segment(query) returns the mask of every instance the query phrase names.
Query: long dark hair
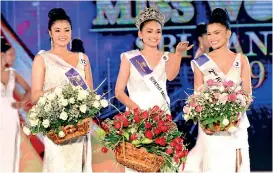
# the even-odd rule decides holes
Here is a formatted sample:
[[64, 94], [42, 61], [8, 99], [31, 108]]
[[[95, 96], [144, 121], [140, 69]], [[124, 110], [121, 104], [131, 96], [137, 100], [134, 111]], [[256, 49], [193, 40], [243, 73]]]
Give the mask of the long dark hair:
[[6, 53], [12, 46], [8, 44], [5, 38], [1, 38], [1, 52]]

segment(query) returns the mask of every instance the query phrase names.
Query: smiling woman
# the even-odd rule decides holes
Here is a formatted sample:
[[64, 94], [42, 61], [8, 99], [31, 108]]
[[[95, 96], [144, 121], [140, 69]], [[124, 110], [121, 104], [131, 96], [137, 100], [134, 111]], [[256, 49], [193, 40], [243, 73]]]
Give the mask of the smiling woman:
[[[72, 74], [84, 81], [79, 81], [86, 84], [87, 88], [93, 89], [91, 69], [88, 58], [84, 53], [75, 53], [68, 50], [67, 46], [71, 40], [72, 23], [69, 17], [63, 9], [59, 8], [55, 8], [50, 11], [48, 15], [49, 16], [48, 29], [49, 35], [51, 39], [51, 49], [48, 51], [40, 51], [34, 60], [32, 68], [32, 84], [31, 99], [35, 104], [44, 93], [54, 90], [57, 86], [61, 87], [69, 83], [71, 79], [70, 70], [75, 72]], [[92, 172], [91, 161], [91, 145], [90, 134], [80, 137], [72, 141], [72, 140], [63, 145], [56, 145], [51, 140], [46, 137], [44, 137], [45, 152], [43, 166], [43, 172]], [[73, 83], [74, 86], [80, 84], [76, 83]]]

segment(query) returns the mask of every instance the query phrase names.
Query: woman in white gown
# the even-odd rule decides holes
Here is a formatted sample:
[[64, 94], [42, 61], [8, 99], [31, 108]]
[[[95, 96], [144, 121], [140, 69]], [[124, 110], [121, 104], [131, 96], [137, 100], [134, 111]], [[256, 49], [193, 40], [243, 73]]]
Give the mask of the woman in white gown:
[[[117, 99], [125, 105], [128, 109], [132, 110], [138, 108], [145, 110], [154, 106], [157, 105], [170, 113], [169, 106], [170, 100], [167, 94], [166, 80], [173, 80], [177, 75], [179, 71], [183, 52], [192, 48], [193, 45], [188, 47], [188, 42], [180, 42], [176, 48], [176, 52], [172, 53], [162, 52], [158, 50], [158, 46], [161, 40], [162, 34], [162, 28], [165, 20], [163, 15], [154, 7], [147, 8], [138, 16], [136, 25], [139, 30], [138, 35], [144, 45], [142, 50], [133, 50], [121, 54], [121, 60], [120, 69], [116, 85], [115, 92]], [[129, 93], [129, 96], [124, 92], [126, 85]], [[136, 172], [127, 168], [126, 168], [126, 172]]]
[[[220, 81], [231, 80], [236, 84], [242, 84], [242, 86], [247, 92], [251, 94], [251, 80], [249, 63], [247, 57], [239, 53], [237, 54], [229, 50], [228, 46], [231, 33], [229, 25], [229, 19], [227, 14], [223, 9], [217, 8], [212, 12], [212, 16], [207, 27], [207, 34], [209, 42], [214, 50], [208, 54], [204, 54], [192, 61], [192, 66], [194, 70], [194, 89], [196, 90], [205, 82], [211, 79], [214, 79]], [[195, 147], [196, 149], [189, 153], [187, 162], [185, 168], [185, 172], [226, 172], [230, 173], [235, 172], [241, 172], [245, 173], [250, 172], [249, 150], [247, 129], [249, 126], [249, 121], [244, 111], [236, 129], [234, 132], [221, 132], [217, 134], [211, 134], [213, 132], [200, 130], [199, 133], [200, 138]]]
[[[32, 68], [32, 90], [31, 98], [34, 103], [36, 103], [41, 95], [48, 91], [53, 90], [55, 87], [70, 83], [65, 73], [71, 69], [75, 70], [78, 76], [85, 80], [89, 88], [93, 89], [91, 69], [88, 58], [85, 54], [72, 52], [67, 49], [67, 44], [71, 41], [72, 29], [71, 21], [64, 10], [60, 8], [52, 9], [49, 13], [49, 18], [50, 18], [48, 26], [49, 34], [51, 38], [51, 50], [47, 51], [40, 51], [34, 60]], [[91, 157], [92, 156], [91, 147], [90, 134], [68, 142], [63, 145], [56, 145], [51, 140], [46, 137], [44, 137], [45, 152], [43, 166], [43, 172], [92, 172]]]
[[[0, 131], [0, 136], [1, 140], [0, 149], [0, 162], [1, 166], [0, 168], [0, 172], [19, 172], [20, 140], [20, 123], [18, 111], [17, 109], [19, 109], [23, 107], [29, 99], [30, 95], [30, 88], [26, 81], [12, 68], [15, 57], [15, 50], [10, 45], [6, 43], [6, 40], [2, 38], [1, 41], [1, 85], [0, 83], [1, 91], [1, 108]], [[17, 83], [22, 86], [25, 91], [26, 91], [21, 101], [17, 103], [13, 97], [13, 93], [17, 90], [14, 85]]]

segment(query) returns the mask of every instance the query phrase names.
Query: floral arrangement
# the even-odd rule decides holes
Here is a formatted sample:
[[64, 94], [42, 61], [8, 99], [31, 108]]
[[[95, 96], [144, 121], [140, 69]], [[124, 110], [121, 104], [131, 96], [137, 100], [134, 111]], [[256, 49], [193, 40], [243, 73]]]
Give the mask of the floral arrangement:
[[250, 94], [245, 92], [240, 85], [236, 85], [233, 81], [218, 82], [214, 80], [208, 80], [205, 84], [200, 87], [197, 92], [192, 95], [190, 95], [186, 101], [186, 104], [183, 108], [184, 115], [183, 116], [186, 121], [191, 119], [195, 122], [200, 121], [201, 127], [204, 129], [208, 129], [212, 132], [226, 131], [233, 132], [236, 128], [241, 117], [242, 112], [246, 111], [246, 110], [253, 100]]
[[172, 116], [167, 114], [157, 106], [154, 106], [153, 108], [145, 111], [137, 109], [133, 111], [127, 111], [124, 113], [119, 113], [118, 115], [114, 116], [113, 120], [107, 119], [102, 123], [103, 130], [97, 133], [101, 140], [104, 147], [100, 150], [103, 152], [107, 152], [109, 147], [115, 151], [117, 147], [121, 144], [125, 142], [132, 144], [134, 147], [143, 149], [144, 148], [147, 152], [156, 154], [163, 157], [164, 163], [160, 169], [166, 170], [171, 172], [177, 170], [178, 170], [180, 164], [185, 163], [188, 151], [183, 143], [183, 138], [181, 138], [182, 133], [178, 131], [178, 130], [175, 124], [172, 120]]
[[97, 115], [102, 108], [106, 108], [108, 105], [108, 101], [101, 96], [96, 94], [94, 90], [85, 90], [78, 86], [76, 87], [70, 84], [60, 87], [56, 87], [53, 92], [46, 93], [40, 97], [36, 105], [32, 107], [29, 111], [27, 115], [27, 125], [22, 128], [27, 135], [39, 133], [48, 134], [49, 132], [53, 132], [57, 134], [59, 138], [64, 138], [67, 134], [64, 127], [68, 126], [73, 127], [75, 132], [75, 127], [85, 119], [92, 118]]

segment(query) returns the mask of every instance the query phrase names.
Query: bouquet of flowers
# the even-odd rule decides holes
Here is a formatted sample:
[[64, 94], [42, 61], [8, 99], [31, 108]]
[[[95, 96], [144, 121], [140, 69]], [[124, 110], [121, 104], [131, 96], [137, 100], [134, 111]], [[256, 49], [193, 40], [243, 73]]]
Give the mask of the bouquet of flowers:
[[132, 169], [142, 172], [155, 172], [161, 170], [169, 172], [177, 171], [180, 164], [185, 163], [188, 151], [183, 143], [183, 139], [181, 137], [182, 133], [178, 131], [176, 125], [172, 120], [172, 116], [167, 114], [157, 106], [152, 107], [154, 108], [145, 111], [137, 109], [133, 111], [127, 111], [114, 116], [113, 120], [107, 119], [102, 123], [103, 130], [97, 131], [97, 133], [103, 144], [102, 152], [107, 152], [109, 148], [114, 149], [116, 161]]
[[36, 105], [31, 108], [27, 115], [27, 125], [23, 128], [24, 132], [28, 135], [32, 134], [41, 133], [46, 134], [54, 143], [59, 144], [64, 143], [64, 142], [73, 138], [85, 135], [88, 133], [91, 123], [92, 118], [97, 115], [102, 108], [106, 108], [108, 105], [108, 101], [102, 98], [102, 96], [98, 95], [92, 90], [85, 90], [79, 86], [75, 87], [69, 84], [62, 87], [58, 87], [52, 92], [46, 93], [40, 97]]
[[183, 108], [184, 115], [183, 116], [186, 121], [191, 119], [195, 122], [200, 121], [200, 124], [204, 131], [208, 131], [212, 133], [223, 131], [227, 131], [231, 133], [235, 130], [237, 126], [242, 114], [248, 107], [253, 100], [251, 96], [244, 91], [240, 85], [236, 85], [233, 81], [218, 82], [214, 80], [209, 80], [197, 90], [198, 91], [188, 97], [186, 104]]

